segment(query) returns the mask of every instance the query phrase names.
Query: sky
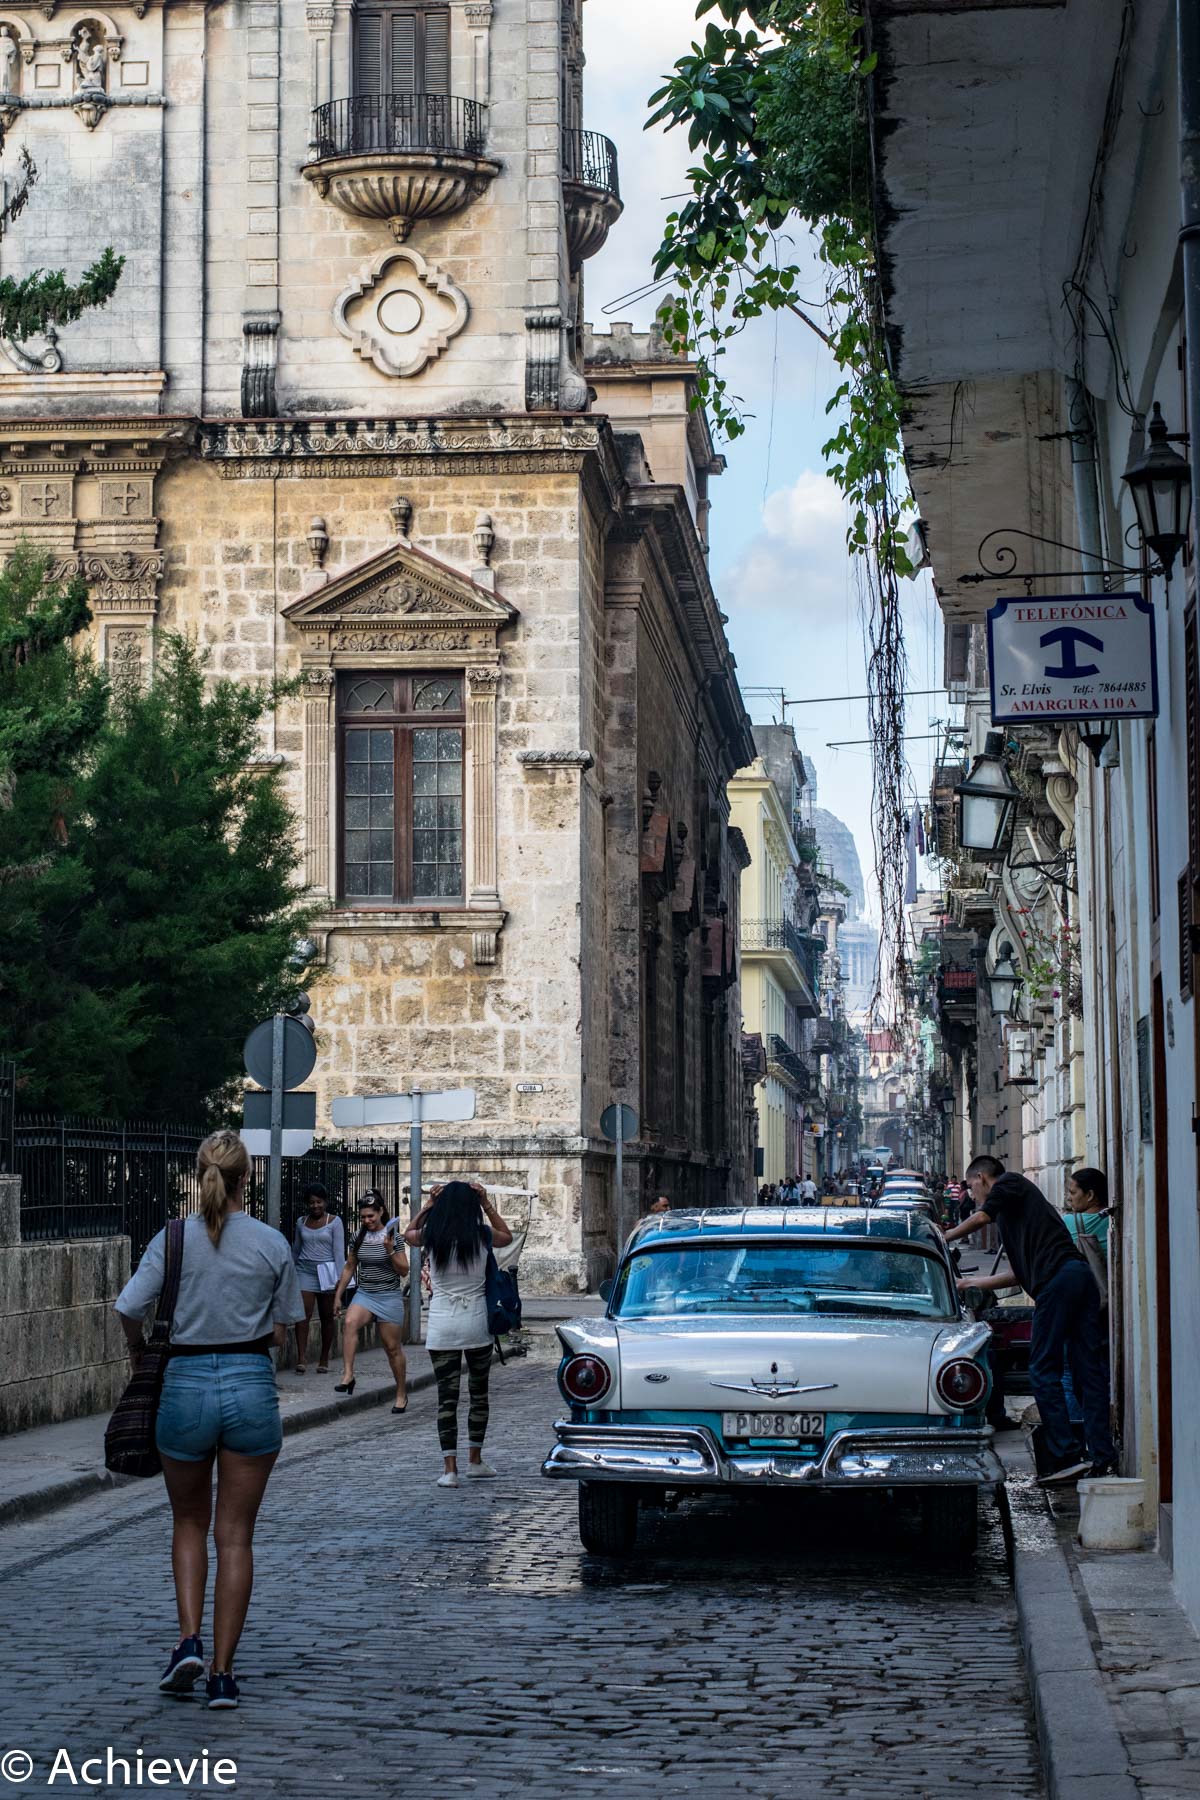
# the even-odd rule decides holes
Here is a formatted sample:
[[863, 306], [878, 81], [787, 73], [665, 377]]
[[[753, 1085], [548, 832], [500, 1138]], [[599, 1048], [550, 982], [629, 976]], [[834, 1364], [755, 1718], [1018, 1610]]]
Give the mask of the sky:
[[[865, 661], [855, 573], [845, 547], [846, 512], [840, 494], [824, 473], [821, 446], [830, 433], [824, 405], [838, 383], [832, 359], [820, 340], [791, 314], [757, 321], [733, 344], [724, 371], [750, 417], [746, 434], [723, 448], [729, 468], [712, 486], [711, 568], [718, 599], [730, 618], [728, 629], [748, 710], [755, 723], [779, 718], [778, 695], [806, 699], [865, 693]], [[653, 320], [657, 296], [627, 302], [622, 298], [647, 285], [663, 220], [683, 191], [689, 156], [684, 133], [644, 132], [648, 96], [696, 36], [695, 0], [588, 0], [585, 9], [585, 125], [615, 139], [625, 211], [602, 251], [585, 266], [586, 316], [602, 332], [613, 317], [646, 329]], [[860, 742], [829, 750], [829, 742], [867, 738], [866, 708], [862, 701], [787, 708], [801, 748], [817, 765], [819, 802], [844, 819], [854, 833], [872, 905], [869, 745]], [[910, 691], [938, 687], [941, 669], [941, 622], [927, 575], [904, 584]], [[927, 798], [936, 743], [925, 736], [948, 709], [944, 693], [910, 697], [905, 720], [914, 797]], [[811, 244], [797, 227], [793, 254], [811, 276], [801, 294], [818, 301], [824, 289]]]

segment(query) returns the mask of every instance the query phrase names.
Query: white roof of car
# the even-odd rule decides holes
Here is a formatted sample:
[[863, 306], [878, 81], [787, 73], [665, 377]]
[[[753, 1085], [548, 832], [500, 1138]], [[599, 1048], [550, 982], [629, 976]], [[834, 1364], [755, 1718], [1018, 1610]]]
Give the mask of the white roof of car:
[[931, 1222], [921, 1212], [857, 1207], [756, 1206], [748, 1208], [676, 1209], [669, 1213], [652, 1215], [640, 1223], [629, 1241], [643, 1247], [654, 1241], [672, 1241], [788, 1234], [813, 1237], [838, 1236], [865, 1238], [913, 1239], [927, 1245], [941, 1242]]

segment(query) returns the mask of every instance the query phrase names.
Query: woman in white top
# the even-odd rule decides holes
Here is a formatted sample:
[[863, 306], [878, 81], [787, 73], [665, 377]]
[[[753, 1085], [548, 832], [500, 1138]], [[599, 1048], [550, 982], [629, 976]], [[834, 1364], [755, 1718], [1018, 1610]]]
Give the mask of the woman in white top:
[[485, 1291], [488, 1249], [510, 1245], [512, 1233], [488, 1200], [482, 1185], [455, 1180], [435, 1189], [430, 1201], [406, 1230], [406, 1242], [427, 1251], [432, 1287], [426, 1338], [437, 1385], [439, 1441], [445, 1465], [437, 1485], [448, 1488], [458, 1487], [458, 1411], [463, 1354], [468, 1368], [468, 1463], [464, 1474], [469, 1479], [493, 1478], [496, 1472], [483, 1461], [482, 1452], [489, 1416], [489, 1382], [492, 1354]]

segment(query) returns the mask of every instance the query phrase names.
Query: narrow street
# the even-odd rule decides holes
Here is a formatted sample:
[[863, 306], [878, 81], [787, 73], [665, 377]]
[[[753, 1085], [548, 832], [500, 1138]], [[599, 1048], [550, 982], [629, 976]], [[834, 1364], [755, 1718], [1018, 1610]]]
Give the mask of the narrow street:
[[314, 1796], [575, 1795], [934, 1796], [973, 1793], [1023, 1800], [1043, 1793], [998, 1513], [990, 1508], [976, 1562], [949, 1574], [923, 1558], [914, 1520], [893, 1525], [880, 1506], [799, 1507], [789, 1494], [730, 1504], [705, 1499], [645, 1520], [638, 1555], [623, 1567], [586, 1557], [576, 1539], [574, 1486], [538, 1476], [558, 1400], [549, 1359], [496, 1371], [492, 1442], [499, 1482], [439, 1492], [431, 1392], [417, 1394], [403, 1422], [373, 1411], [284, 1446], [257, 1535], [258, 1584], [238, 1665], [243, 1707], [225, 1716], [159, 1697], [155, 1683], [175, 1634], [167, 1555], [169, 1520], [157, 1483], [119, 1490], [5, 1532], [0, 1540], [0, 1604], [15, 1641], [0, 1705], [0, 1748], [29, 1751], [35, 1774], [12, 1791], [40, 1792], [59, 1747], [75, 1760], [98, 1754], [233, 1757], [239, 1793]]

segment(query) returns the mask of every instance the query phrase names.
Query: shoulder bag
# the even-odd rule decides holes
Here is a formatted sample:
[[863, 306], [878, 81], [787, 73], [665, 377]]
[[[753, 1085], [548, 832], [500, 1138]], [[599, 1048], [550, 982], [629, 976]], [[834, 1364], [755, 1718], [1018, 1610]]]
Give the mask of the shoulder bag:
[[112, 1472], [146, 1478], [162, 1471], [155, 1440], [156, 1417], [169, 1353], [170, 1332], [179, 1289], [183, 1250], [184, 1220], [171, 1220], [166, 1227], [163, 1282], [151, 1331], [130, 1381], [116, 1405], [105, 1432], [105, 1467]]

